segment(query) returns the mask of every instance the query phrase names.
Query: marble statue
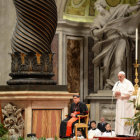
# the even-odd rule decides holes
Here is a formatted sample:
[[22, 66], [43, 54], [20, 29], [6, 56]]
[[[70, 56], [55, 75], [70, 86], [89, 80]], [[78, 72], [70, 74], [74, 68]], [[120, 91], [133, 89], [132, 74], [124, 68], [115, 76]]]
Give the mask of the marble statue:
[[96, 9], [99, 13], [95, 18], [91, 28], [91, 33], [94, 39], [95, 43], [93, 47], [93, 51], [95, 56], [92, 62], [96, 65], [101, 66], [103, 73], [104, 88], [107, 89], [111, 89], [117, 80], [116, 76], [119, 71], [123, 69], [124, 65], [124, 57], [128, 57], [130, 49], [134, 48], [135, 30], [139, 23], [140, 23], [139, 18], [140, 20], [140, 1], [138, 1], [136, 5], [132, 6], [128, 4], [119, 4], [115, 7], [111, 7], [107, 10], [106, 6], [107, 6], [105, 0], [97, 0], [95, 3], [95, 7]]
[[8, 130], [11, 136], [13, 135], [14, 136], [18, 136], [16, 137], [23, 136], [24, 120], [22, 114], [22, 110], [24, 109], [19, 108], [18, 110], [17, 107], [12, 105], [13, 104], [7, 103], [9, 104], [6, 104], [2, 110], [4, 121], [4, 125]]

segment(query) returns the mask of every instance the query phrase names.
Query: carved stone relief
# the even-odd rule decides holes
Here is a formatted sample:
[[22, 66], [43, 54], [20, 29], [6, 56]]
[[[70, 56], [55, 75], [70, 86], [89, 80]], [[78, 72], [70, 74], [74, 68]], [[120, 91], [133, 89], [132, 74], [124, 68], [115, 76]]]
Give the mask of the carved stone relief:
[[100, 106], [99, 115], [100, 113], [100, 118], [103, 117], [104, 117], [106, 122], [111, 123], [112, 127], [113, 128], [114, 128], [115, 116], [115, 111], [116, 109], [115, 104], [101, 104]]
[[17, 106], [10, 104], [12, 103], [7, 103], [9, 104], [6, 104], [2, 110], [4, 120], [3, 123], [4, 121], [4, 126], [9, 130], [9, 134], [12, 136], [18, 136], [16, 137], [23, 136], [24, 125], [23, 112], [22, 114], [23, 109], [21, 108], [17, 108]]
[[110, 120], [114, 121], [115, 119], [115, 105], [113, 104], [114, 105], [108, 104], [101, 104], [100, 107], [100, 116], [103, 116], [104, 117], [106, 121], [112, 121]]

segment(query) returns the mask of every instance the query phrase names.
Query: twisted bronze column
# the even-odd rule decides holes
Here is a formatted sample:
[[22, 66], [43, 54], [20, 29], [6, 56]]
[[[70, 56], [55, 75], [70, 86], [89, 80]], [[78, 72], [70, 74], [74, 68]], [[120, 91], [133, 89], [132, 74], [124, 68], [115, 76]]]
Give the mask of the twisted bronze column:
[[13, 0], [16, 9], [17, 17], [17, 21], [14, 33], [13, 34], [11, 42], [12, 54], [11, 53], [12, 60], [10, 77], [11, 75], [12, 79], [7, 82], [9, 85], [18, 84], [55, 84], [55, 82], [50, 78], [54, 75], [53, 72], [53, 54], [51, 50], [51, 43], [55, 33], [57, 25], [57, 10], [55, 2], [55, 0]]

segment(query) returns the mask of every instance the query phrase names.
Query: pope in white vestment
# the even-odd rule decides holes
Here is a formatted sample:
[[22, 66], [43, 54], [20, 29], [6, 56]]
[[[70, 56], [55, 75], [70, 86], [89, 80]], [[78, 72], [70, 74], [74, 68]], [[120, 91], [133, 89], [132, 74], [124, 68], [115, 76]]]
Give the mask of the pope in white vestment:
[[127, 122], [126, 124], [127, 120], [122, 118], [130, 118], [134, 116], [134, 107], [133, 103], [128, 102], [128, 100], [131, 100], [131, 96], [132, 96], [134, 89], [134, 88], [131, 82], [125, 78], [125, 73], [122, 71], [118, 73], [118, 77], [119, 81], [115, 84], [112, 90], [113, 91], [113, 95], [115, 96], [117, 100], [116, 105], [116, 112], [115, 127], [115, 131], [116, 135], [125, 135], [130, 136], [134, 135], [131, 133], [130, 135], [130, 127], [131, 127]]

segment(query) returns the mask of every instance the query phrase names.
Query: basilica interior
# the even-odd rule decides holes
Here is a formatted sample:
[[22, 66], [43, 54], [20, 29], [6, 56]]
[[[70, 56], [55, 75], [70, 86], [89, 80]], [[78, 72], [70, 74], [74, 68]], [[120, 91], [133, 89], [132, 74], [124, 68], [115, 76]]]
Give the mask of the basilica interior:
[[[107, 122], [111, 122], [113, 130], [114, 128], [116, 99], [112, 97], [112, 87], [115, 84], [109, 81], [109, 74], [112, 78], [112, 70], [117, 69], [114, 65], [115, 59], [109, 60], [106, 60], [112, 64], [109, 68], [106, 75], [104, 74], [105, 68], [103, 60], [98, 66], [94, 62], [95, 58], [102, 48], [99, 48], [97, 52], [95, 52], [93, 46], [98, 42], [92, 33], [95, 27], [95, 22], [99, 25], [96, 18], [99, 14], [95, 6], [95, 2], [100, 0], [55, 0], [56, 5], [50, 6], [52, 16], [46, 16], [45, 14], [41, 17], [38, 11], [43, 11], [43, 3], [35, 5], [27, 2], [23, 0], [23, 3], [17, 0], [0, 0], [0, 70], [0, 98], [1, 108], [4, 112], [8, 107], [12, 107], [14, 111], [19, 111], [22, 116], [21, 122], [23, 125], [23, 129], [18, 132], [25, 137], [28, 133], [35, 133], [38, 138], [41, 137], [54, 138], [55, 136], [59, 137], [59, 128], [61, 120], [63, 120], [69, 111], [69, 107], [72, 101], [73, 95], [80, 95], [80, 100], [90, 105], [90, 120], [96, 120], [98, 123], [103, 116]], [[126, 76], [134, 85], [136, 76], [134, 64], [135, 64], [135, 57], [136, 53], [135, 44], [135, 30], [133, 30], [134, 36], [132, 41], [128, 39], [126, 50], [125, 50], [121, 65], [122, 70], [126, 72]], [[124, 5], [129, 4], [134, 7], [137, 4], [138, 0], [121, 0], [115, 3], [106, 0], [108, 12], [112, 8], [114, 8], [120, 4]], [[140, 48], [138, 44], [137, 57], [137, 63], [140, 63]], [[132, 22], [130, 26], [139, 27], [140, 23], [136, 21], [138, 23]], [[138, 80], [140, 77], [140, 70], [138, 67]], [[46, 51], [51, 55], [42, 55]], [[34, 51], [34, 49], [37, 54], [29, 53]], [[55, 34], [48, 33], [49, 30]], [[44, 25], [48, 30], [43, 29]], [[43, 23], [39, 20], [43, 18]], [[117, 55], [118, 59], [120, 56], [118, 53]], [[27, 67], [29, 59], [29, 68]], [[23, 13], [27, 14], [27, 18]], [[43, 46], [47, 50], [43, 50]], [[53, 6], [56, 7], [56, 12]], [[33, 17], [37, 20], [32, 20]], [[102, 22], [104, 19], [100, 18]], [[44, 35], [43, 38], [39, 36]], [[46, 58], [45, 62], [42, 61]], [[34, 44], [36, 47], [32, 47]], [[118, 23], [120, 26], [123, 25]], [[116, 78], [114, 81], [117, 82]]]

